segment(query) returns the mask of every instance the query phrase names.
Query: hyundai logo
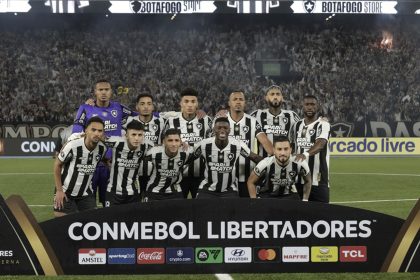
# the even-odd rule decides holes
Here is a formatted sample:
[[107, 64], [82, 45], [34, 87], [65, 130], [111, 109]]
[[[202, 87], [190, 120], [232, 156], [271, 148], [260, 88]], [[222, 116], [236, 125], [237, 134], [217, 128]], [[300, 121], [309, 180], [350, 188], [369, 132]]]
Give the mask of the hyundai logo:
[[238, 256], [236, 257], [243, 256], [245, 253], [245, 251], [241, 249], [235, 249], [231, 251], [231, 255], [234, 256]]

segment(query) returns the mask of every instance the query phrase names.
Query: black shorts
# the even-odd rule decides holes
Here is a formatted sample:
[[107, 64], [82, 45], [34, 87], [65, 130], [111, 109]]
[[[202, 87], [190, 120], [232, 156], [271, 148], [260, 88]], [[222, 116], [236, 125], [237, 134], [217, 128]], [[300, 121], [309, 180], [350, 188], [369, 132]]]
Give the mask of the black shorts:
[[54, 211], [57, 212], [68, 214], [75, 213], [92, 209], [96, 209], [96, 199], [94, 195], [90, 193], [90, 195], [79, 197], [74, 197], [67, 195], [67, 199], [68, 200], [64, 199], [63, 208], [59, 209], [58, 209], [54, 207]]
[[276, 195], [272, 195], [269, 193], [262, 193], [258, 195], [261, 198], [270, 198], [284, 200], [301, 200], [299, 194], [297, 193], [293, 193], [286, 195], [280, 195], [282, 196]]
[[199, 186], [202, 180], [202, 178], [190, 177], [184, 177], [181, 182], [180, 184], [184, 198], [188, 198], [188, 194], [191, 193], [191, 198], [196, 198]]
[[[329, 203], [329, 189], [328, 187], [323, 185], [318, 185], [320, 186], [312, 186], [311, 189], [310, 195], [308, 200], [311, 201], [321, 202], [325, 203]], [[300, 198], [303, 198], [303, 185], [301, 184], [296, 184], [296, 187], [298, 192], [300, 196]]]
[[158, 193], [148, 192], [146, 195], [144, 202], [164, 200], [181, 199], [185, 199], [183, 194], [182, 192], [170, 193]]
[[238, 191], [239, 197], [250, 198], [249, 192], [248, 190], [247, 183], [245, 182], [238, 182]]
[[219, 192], [204, 190], [199, 190], [196, 198], [199, 199], [209, 199], [228, 198], [239, 198], [238, 192], [234, 191]]
[[109, 207], [117, 205], [127, 204], [132, 203], [136, 203], [140, 202], [140, 198], [139, 194], [129, 195], [119, 195], [115, 193], [111, 192], [106, 192], [106, 194], [105, 207]]

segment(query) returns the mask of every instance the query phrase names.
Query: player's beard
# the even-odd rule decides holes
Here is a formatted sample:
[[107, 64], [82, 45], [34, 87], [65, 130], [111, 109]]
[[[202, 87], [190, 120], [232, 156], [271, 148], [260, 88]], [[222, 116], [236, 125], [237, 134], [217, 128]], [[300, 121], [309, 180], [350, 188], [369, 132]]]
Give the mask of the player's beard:
[[286, 157], [288, 156], [280, 156], [278, 160], [281, 165], [284, 166], [289, 160], [290, 156]]
[[268, 102], [270, 107], [277, 108], [281, 107], [283, 103], [282, 101], [278, 101], [277, 103], [274, 103], [270, 101]]

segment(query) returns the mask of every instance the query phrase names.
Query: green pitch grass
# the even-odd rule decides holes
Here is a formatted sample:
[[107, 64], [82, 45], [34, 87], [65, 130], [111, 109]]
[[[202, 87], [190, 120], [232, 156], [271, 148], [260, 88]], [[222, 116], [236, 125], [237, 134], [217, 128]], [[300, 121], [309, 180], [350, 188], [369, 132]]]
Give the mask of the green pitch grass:
[[[331, 170], [330, 178], [331, 186], [331, 203], [366, 209], [391, 215], [405, 219], [415, 204], [415, 199], [420, 198], [420, 158], [331, 158], [330, 166]], [[53, 167], [53, 159], [45, 158], [15, 159], [0, 159], [0, 193], [5, 199], [12, 194], [21, 195], [31, 209], [38, 221], [42, 221], [52, 218], [52, 197], [54, 186], [52, 171]]]
[[[420, 158], [331, 158], [330, 166], [331, 170], [330, 178], [331, 186], [331, 203], [366, 209], [391, 215], [405, 219], [420, 196]], [[38, 221], [43, 221], [52, 218], [52, 196], [54, 184], [52, 173], [53, 165], [53, 159], [41, 158], [43, 159], [0, 159], [0, 193], [5, 198], [13, 194], [21, 195], [31, 209]], [[310, 274], [306, 273], [297, 273], [295, 274], [234, 274], [230, 276], [234, 279], [276, 279], [299, 280], [327, 280], [331, 279], [350, 280], [366, 280], [420, 279], [420, 273], [347, 273], [343, 274], [327, 273]], [[61, 276], [53, 279], [78, 279], [82, 280], [89, 279], [110, 279], [128, 280], [141, 278], [154, 280], [163, 279], [218, 279], [213, 275], [156, 275], [128, 276], [124, 275], [114, 276]], [[38, 279], [42, 277], [19, 277], [21, 279]], [[14, 279], [18, 277], [0, 277], [0, 279]]]

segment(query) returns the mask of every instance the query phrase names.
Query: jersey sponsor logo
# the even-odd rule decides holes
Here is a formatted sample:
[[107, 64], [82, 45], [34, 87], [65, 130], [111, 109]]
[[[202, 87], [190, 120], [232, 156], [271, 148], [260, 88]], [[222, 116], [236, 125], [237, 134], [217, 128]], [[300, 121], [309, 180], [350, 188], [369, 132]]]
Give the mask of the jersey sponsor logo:
[[181, 138], [183, 142], [194, 143], [196, 143], [202, 140], [204, 139], [198, 135], [197, 137], [195, 133], [181, 133]]
[[311, 142], [305, 138], [302, 138], [298, 137], [297, 140], [297, 146], [299, 147], [306, 148], [310, 148], [315, 144]]
[[116, 110], [111, 110], [111, 114], [113, 117], [117, 117], [118, 115], [118, 111]]
[[107, 264], [106, 263], [106, 249], [102, 248], [83, 248], [78, 250], [78, 263], [82, 265]]
[[82, 174], [90, 175], [93, 174], [96, 168], [96, 164], [77, 164], [76, 167], [78, 172]]
[[203, 248], [196, 248], [195, 251], [195, 262], [198, 263], [223, 263], [223, 249], [220, 247], [207, 247]]
[[284, 130], [285, 129], [281, 126], [275, 125], [265, 125], [264, 128], [265, 133], [268, 134], [273, 134], [277, 135], [286, 136], [288, 135], [288, 131]]
[[314, 246], [312, 247], [311, 248], [311, 261], [314, 262], [337, 262], [338, 260], [338, 247], [334, 246], [321, 246], [323, 247], [318, 246]]
[[165, 249], [163, 248], [138, 248], [137, 251], [137, 264], [164, 264], [165, 262]]
[[232, 165], [231, 167], [229, 163], [221, 163], [209, 162], [208, 164], [210, 168], [210, 171], [214, 171], [224, 173], [231, 173], [234, 167]]
[[134, 248], [109, 248], [108, 251], [108, 264], [135, 264], [136, 262], [136, 253]]
[[119, 168], [120, 167], [121, 167], [129, 169], [136, 169], [140, 166], [139, 165], [138, 159], [130, 159], [118, 158], [117, 160]]
[[340, 249], [340, 262], [366, 262], [367, 260], [367, 247], [365, 246], [341, 246]]
[[193, 248], [167, 248], [166, 251], [166, 263], [169, 264], [178, 264], [182, 263], [183, 264], [194, 263], [194, 253]]
[[179, 171], [178, 170], [166, 169], [157, 169], [158, 173], [160, 173], [161, 176], [170, 177], [177, 177], [179, 173]]
[[104, 123], [105, 124], [104, 129], [105, 131], [116, 130], [118, 128], [118, 124], [114, 124], [110, 122], [112, 121], [108, 120], [105, 120]]

